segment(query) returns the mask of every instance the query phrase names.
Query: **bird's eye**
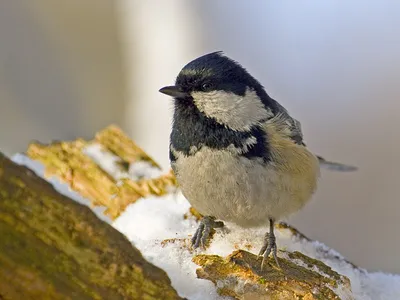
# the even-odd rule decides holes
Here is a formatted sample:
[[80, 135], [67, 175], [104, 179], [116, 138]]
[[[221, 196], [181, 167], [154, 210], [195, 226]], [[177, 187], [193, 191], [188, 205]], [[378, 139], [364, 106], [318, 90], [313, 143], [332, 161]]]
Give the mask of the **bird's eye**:
[[207, 83], [203, 83], [201, 87], [203, 91], [207, 91], [211, 89], [213, 86], [213, 84], [209, 82], [205, 82]]

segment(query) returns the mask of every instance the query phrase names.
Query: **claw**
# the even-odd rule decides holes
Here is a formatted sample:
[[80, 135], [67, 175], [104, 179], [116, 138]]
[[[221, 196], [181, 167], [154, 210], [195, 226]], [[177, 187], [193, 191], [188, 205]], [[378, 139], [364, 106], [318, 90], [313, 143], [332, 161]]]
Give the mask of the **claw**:
[[204, 250], [206, 247], [207, 242], [210, 238], [211, 234], [213, 228], [219, 228], [224, 226], [223, 222], [215, 221], [215, 218], [210, 216], [206, 216], [201, 219], [199, 226], [196, 231], [191, 240], [192, 245], [195, 249], [199, 247], [200, 245]]
[[263, 256], [262, 262], [261, 265], [261, 269], [262, 271], [268, 259], [268, 256], [272, 253], [273, 256], [277, 266], [281, 269], [278, 259], [277, 254], [277, 250], [276, 239], [274, 233], [274, 222], [271, 218], [270, 221], [270, 231], [266, 234], [264, 239], [264, 243], [259, 253], [259, 256]]
[[200, 224], [192, 238], [191, 241], [194, 248], [198, 248], [200, 244], [200, 242], [202, 235], [203, 230], [205, 226], [203, 223], [200, 223]]

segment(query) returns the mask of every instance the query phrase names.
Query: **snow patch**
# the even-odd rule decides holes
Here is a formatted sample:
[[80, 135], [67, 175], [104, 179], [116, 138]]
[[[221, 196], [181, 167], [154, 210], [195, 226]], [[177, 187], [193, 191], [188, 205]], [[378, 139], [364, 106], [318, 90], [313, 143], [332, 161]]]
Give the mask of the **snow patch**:
[[143, 178], [150, 179], [159, 177], [163, 174], [162, 170], [159, 169], [155, 167], [150, 163], [147, 161], [140, 161], [132, 163], [131, 163], [129, 167], [129, 174], [131, 179], [133, 180], [137, 180]]
[[103, 148], [100, 144], [95, 143], [85, 147], [82, 152], [92, 159], [100, 168], [111, 176], [117, 181], [124, 178], [129, 178], [128, 172], [124, 171], [119, 164], [123, 161], [119, 157], [110, 152]]
[[163, 174], [162, 170], [155, 167], [148, 161], [140, 161], [134, 162], [129, 164], [128, 170], [124, 170], [122, 167], [122, 159], [104, 148], [103, 146], [97, 143], [94, 143], [87, 146], [82, 151], [88, 156], [101, 168], [116, 180], [118, 181], [124, 178], [129, 178], [133, 180], [157, 178]]

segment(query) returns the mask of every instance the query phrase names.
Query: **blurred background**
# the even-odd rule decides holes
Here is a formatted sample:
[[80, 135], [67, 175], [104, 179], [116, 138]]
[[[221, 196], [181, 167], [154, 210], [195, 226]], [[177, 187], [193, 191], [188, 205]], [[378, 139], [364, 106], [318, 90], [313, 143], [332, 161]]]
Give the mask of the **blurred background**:
[[48, 142], [55, 139], [91, 138], [95, 132], [112, 123], [119, 125], [140, 145], [168, 169], [168, 139], [172, 112], [170, 99], [157, 91], [160, 87], [171, 84], [182, 67], [192, 59], [209, 52], [220, 50], [241, 63], [266, 87], [268, 93], [286, 107], [302, 124], [306, 142], [313, 151], [329, 159], [359, 166], [357, 173], [338, 173], [323, 171], [319, 189], [312, 203], [289, 221], [305, 234], [334, 248], [359, 266], [369, 269], [400, 273], [400, 241], [398, 233], [400, 226], [400, 204], [398, 192], [400, 161], [400, 140], [399, 136], [400, 118], [400, 2], [382, 1], [256, 1], [114, 0], [0, 0], [0, 150], [10, 155], [25, 150], [29, 141], [33, 139]]

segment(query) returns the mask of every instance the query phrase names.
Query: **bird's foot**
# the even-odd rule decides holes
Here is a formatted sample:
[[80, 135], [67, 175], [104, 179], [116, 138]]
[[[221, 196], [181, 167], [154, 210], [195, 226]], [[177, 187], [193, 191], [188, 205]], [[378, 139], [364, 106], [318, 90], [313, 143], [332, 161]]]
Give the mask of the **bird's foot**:
[[224, 226], [224, 223], [220, 221], [215, 221], [215, 218], [211, 216], [206, 216], [201, 219], [200, 224], [192, 238], [191, 241], [192, 244], [195, 249], [199, 247], [200, 246], [204, 249], [205, 249], [207, 244], [209, 241], [211, 237], [212, 230], [215, 228], [220, 228]]
[[272, 232], [268, 232], [265, 234], [264, 241], [263, 245], [259, 253], [259, 256], [263, 256], [262, 262], [261, 265], [261, 270], [263, 270], [263, 268], [268, 259], [269, 255], [272, 253], [275, 260], [276, 264], [279, 269], [281, 268], [277, 257], [277, 250], [276, 239], [274, 234], [273, 231]]

